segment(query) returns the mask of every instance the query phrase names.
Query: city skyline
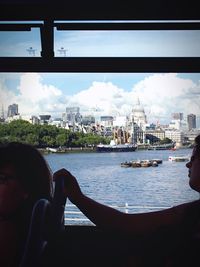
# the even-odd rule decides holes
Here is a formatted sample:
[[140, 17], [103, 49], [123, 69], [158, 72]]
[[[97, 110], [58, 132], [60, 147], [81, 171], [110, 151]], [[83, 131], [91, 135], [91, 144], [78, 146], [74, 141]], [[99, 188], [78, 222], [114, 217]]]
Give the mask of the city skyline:
[[149, 123], [156, 123], [158, 122], [162, 124], [169, 123], [172, 113], [179, 112], [183, 113], [185, 120], [188, 114], [192, 113], [199, 117], [200, 115], [200, 74], [184, 74], [168, 73], [164, 74], [128, 73], [113, 74], [103, 73], [73, 73], [69, 74], [41, 73], [0, 73], [0, 104], [6, 109], [10, 104], [17, 103], [19, 106], [19, 113], [22, 115], [29, 115], [50, 114], [54, 117], [60, 117], [67, 107], [78, 106], [82, 115], [93, 115], [97, 117], [106, 115], [119, 116], [129, 115], [139, 99], [144, 108]]

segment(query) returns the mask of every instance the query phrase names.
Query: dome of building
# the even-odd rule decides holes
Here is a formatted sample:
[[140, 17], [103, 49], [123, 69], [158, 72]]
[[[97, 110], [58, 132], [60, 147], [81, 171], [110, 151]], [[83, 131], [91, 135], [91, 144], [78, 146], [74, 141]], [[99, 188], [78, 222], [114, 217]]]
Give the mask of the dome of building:
[[143, 126], [146, 122], [146, 115], [143, 107], [140, 103], [139, 99], [138, 99], [136, 104], [133, 108], [132, 112], [132, 116], [134, 119], [134, 121], [140, 125], [142, 124]]
[[144, 110], [144, 109], [140, 103], [139, 98], [137, 101], [137, 104], [134, 106], [133, 111], [135, 113], [139, 112], [140, 113], [145, 113]]

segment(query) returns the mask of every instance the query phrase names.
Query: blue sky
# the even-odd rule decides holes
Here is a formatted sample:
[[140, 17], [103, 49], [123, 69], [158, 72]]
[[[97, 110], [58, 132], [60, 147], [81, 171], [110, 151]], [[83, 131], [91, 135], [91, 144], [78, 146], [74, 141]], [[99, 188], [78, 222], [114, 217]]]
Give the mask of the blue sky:
[[[200, 56], [200, 51], [199, 47], [200, 41], [200, 31], [167, 31], [169, 30], [161, 31], [127, 31], [60, 31], [54, 30], [54, 48], [55, 56], [60, 56], [59, 50], [63, 47], [66, 51], [66, 56], [137, 56]], [[31, 46], [35, 51], [35, 55], [40, 56], [41, 47], [40, 42], [40, 34], [39, 29], [34, 28], [29, 32], [0, 32], [0, 56], [29, 56], [27, 49]]]
[[[0, 73], [0, 104], [6, 111], [9, 104], [15, 103], [19, 103], [19, 112], [24, 115], [29, 115], [50, 114], [54, 117], [60, 117], [67, 106], [80, 106], [82, 114], [92, 114], [96, 116], [105, 115], [127, 115], [129, 114], [139, 98], [145, 110], [147, 117], [149, 123], [159, 121], [162, 123], [170, 122], [172, 112], [183, 112], [185, 116], [191, 112], [200, 117], [200, 73], [195, 74], [159, 73], [155, 74], [151, 73], [47, 73]], [[135, 31], [127, 31], [123, 32], [115, 31], [110, 32], [98, 31], [88, 32], [90, 31], [55, 31], [55, 42], [54, 46], [55, 56], [60, 56], [59, 50], [62, 46], [66, 51], [66, 56], [184, 56], [200, 56], [200, 31]], [[15, 32], [0, 32], [0, 56], [30, 56], [27, 50], [31, 47], [35, 50], [35, 55], [40, 57], [40, 38], [38, 29], [34, 29], [30, 32], [17, 33]]]

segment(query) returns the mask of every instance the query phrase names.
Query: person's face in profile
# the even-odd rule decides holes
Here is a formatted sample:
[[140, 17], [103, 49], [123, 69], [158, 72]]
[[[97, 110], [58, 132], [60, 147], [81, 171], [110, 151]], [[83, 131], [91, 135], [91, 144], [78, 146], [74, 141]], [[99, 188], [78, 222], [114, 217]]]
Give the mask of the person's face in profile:
[[190, 181], [189, 179], [189, 184], [191, 188], [198, 192], [200, 192], [200, 154], [199, 149], [198, 151], [196, 147], [194, 147], [190, 161], [187, 164], [186, 162], [186, 166], [189, 170], [188, 177], [189, 175]]
[[0, 216], [8, 216], [16, 211], [22, 202], [26, 199], [28, 194], [25, 191], [21, 185], [16, 174], [14, 166], [11, 164], [6, 164], [1, 166], [0, 167]]

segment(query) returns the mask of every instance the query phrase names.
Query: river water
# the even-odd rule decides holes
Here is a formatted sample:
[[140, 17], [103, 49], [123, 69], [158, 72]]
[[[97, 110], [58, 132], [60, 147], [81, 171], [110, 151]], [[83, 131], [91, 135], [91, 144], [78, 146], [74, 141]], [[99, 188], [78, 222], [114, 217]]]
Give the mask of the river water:
[[[199, 198], [199, 194], [190, 188], [188, 184], [188, 171], [185, 166], [186, 162], [172, 162], [168, 161], [168, 156], [186, 156], [191, 155], [192, 149], [181, 149], [174, 151], [166, 150], [162, 151], [140, 150], [133, 152], [103, 153], [82, 153], [47, 154], [45, 157], [53, 172], [64, 167], [70, 171], [77, 179], [83, 192], [88, 196], [104, 204], [114, 206], [118, 209], [130, 213], [157, 210], [183, 203], [189, 201], [195, 200]], [[126, 168], [120, 166], [121, 162], [139, 159], [162, 159], [163, 162], [156, 167]], [[75, 208], [70, 205], [66, 207], [66, 223], [75, 224], [89, 223], [86, 218], [82, 217]], [[68, 200], [66, 204], [71, 204]]]

